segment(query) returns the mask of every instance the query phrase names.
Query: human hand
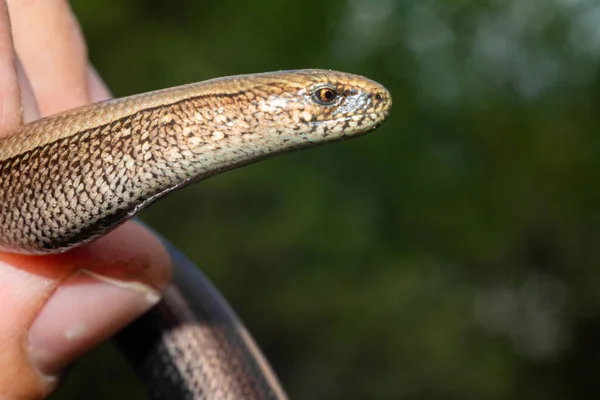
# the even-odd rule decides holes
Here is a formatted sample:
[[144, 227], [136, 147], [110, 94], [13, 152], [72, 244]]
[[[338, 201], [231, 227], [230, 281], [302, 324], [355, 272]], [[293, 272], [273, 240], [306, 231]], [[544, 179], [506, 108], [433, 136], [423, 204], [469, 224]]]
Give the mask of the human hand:
[[[80, 355], [100, 343], [148, 309], [159, 300], [161, 290], [170, 279], [171, 269], [169, 258], [158, 239], [141, 225], [129, 222], [103, 238], [64, 254], [47, 256], [31, 256], [0, 253], [0, 399], [36, 399], [46, 397], [56, 386], [64, 369]], [[110, 94], [87, 60], [86, 46], [77, 22], [71, 11], [67, 0], [0, 0], [0, 136], [10, 135], [19, 125], [60, 111], [108, 98]]]

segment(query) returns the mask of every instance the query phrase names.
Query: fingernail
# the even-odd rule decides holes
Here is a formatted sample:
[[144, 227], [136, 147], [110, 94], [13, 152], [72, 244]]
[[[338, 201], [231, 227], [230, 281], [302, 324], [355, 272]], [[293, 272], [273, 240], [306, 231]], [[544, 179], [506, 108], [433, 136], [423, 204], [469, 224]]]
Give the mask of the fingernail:
[[149, 286], [136, 282], [127, 282], [119, 281], [85, 270], [80, 270], [65, 281], [50, 298], [30, 328], [28, 348], [31, 365], [43, 375], [50, 377], [58, 373], [80, 355], [89, 350], [149, 309], [160, 300], [160, 292]]

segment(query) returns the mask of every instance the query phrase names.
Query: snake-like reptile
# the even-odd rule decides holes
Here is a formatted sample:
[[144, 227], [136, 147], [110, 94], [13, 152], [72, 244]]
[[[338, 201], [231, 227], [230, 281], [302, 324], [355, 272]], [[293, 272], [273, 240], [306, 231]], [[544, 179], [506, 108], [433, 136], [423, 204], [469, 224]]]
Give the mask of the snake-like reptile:
[[[355, 136], [371, 131], [384, 122], [391, 108], [391, 95], [382, 85], [361, 76], [326, 70], [298, 70], [227, 77], [99, 103], [51, 116], [23, 126], [16, 134], [0, 142], [0, 250], [38, 254], [62, 252], [103, 235], [164, 195], [186, 185], [276, 154]], [[116, 341], [144, 382], [152, 399], [285, 399], [286, 395], [249, 334], [221, 296], [204, 275], [177, 251], [169, 247], [175, 267], [174, 282], [167, 290], [161, 303], [117, 336]]]

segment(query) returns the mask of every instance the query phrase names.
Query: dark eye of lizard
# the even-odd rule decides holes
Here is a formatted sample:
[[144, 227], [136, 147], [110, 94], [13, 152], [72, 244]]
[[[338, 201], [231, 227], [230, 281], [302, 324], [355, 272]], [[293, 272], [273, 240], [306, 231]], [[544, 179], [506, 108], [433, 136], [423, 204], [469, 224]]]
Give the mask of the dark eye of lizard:
[[313, 94], [313, 98], [316, 103], [323, 105], [329, 105], [334, 103], [338, 96], [337, 92], [334, 88], [327, 86], [321, 87], [316, 89]]

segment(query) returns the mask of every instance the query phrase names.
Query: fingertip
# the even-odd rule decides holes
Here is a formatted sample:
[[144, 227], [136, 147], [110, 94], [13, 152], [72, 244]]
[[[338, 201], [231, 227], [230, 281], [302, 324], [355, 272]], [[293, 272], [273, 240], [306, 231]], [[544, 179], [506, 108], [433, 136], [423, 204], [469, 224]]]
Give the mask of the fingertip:
[[157, 303], [160, 298], [158, 290], [144, 284], [120, 281], [81, 269], [65, 280], [45, 305], [29, 330], [28, 355], [31, 366], [44, 377], [52, 379], [79, 356], [111, 336]]
[[80, 27], [67, 0], [55, 0], [35, 1], [11, 0], [9, 10], [13, 25], [12, 29], [14, 45], [35, 93], [41, 115], [48, 115], [89, 103], [89, 89], [87, 85], [87, 47]]

